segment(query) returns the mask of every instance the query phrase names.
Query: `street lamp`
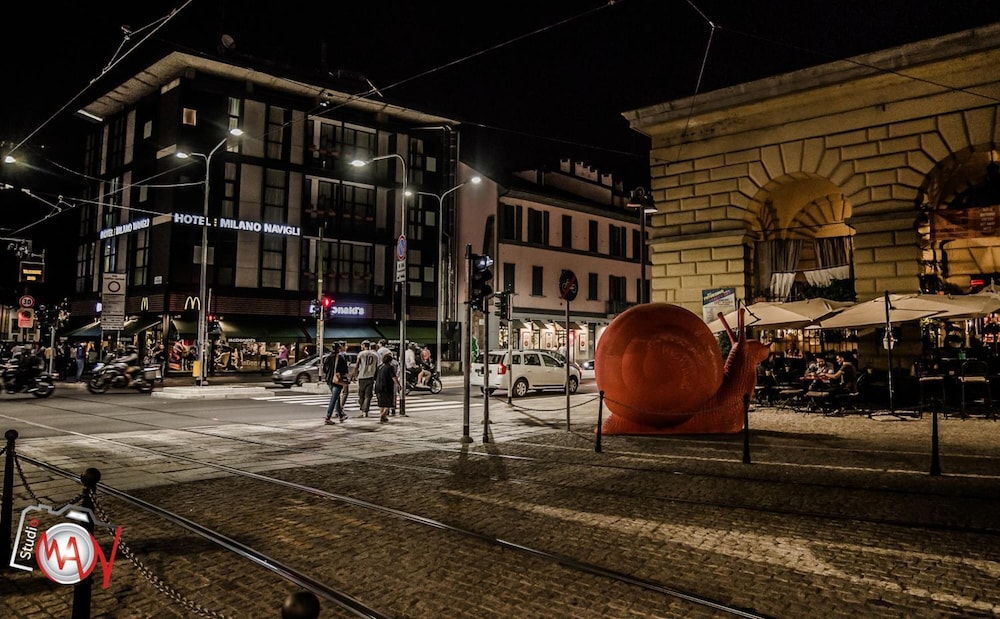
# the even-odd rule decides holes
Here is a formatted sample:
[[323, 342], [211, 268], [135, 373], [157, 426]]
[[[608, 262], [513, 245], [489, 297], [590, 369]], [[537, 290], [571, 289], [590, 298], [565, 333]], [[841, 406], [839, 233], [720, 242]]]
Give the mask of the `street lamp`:
[[400, 394], [400, 413], [405, 414], [405, 387], [406, 373], [405, 361], [407, 297], [408, 262], [407, 264], [408, 249], [406, 245], [407, 215], [406, 198], [408, 194], [407, 185], [407, 169], [406, 162], [403, 156], [397, 153], [378, 156], [366, 160], [354, 159], [350, 165], [357, 167], [363, 167], [376, 161], [394, 158], [398, 159], [402, 168], [402, 193], [400, 221], [400, 236], [397, 242], [397, 281], [400, 285], [400, 306], [399, 329], [400, 345], [399, 352], [401, 365], [403, 370], [401, 380], [403, 387]]
[[[178, 151], [175, 156], [182, 159], [193, 157], [199, 157], [205, 160], [204, 198], [203, 203], [203, 216], [201, 222], [202, 232], [200, 260], [199, 297], [198, 330], [197, 339], [198, 345], [199, 369], [198, 386], [206, 386], [206, 353], [207, 327], [206, 323], [207, 301], [208, 222], [210, 189], [210, 166], [213, 155], [230, 140], [228, 136], [220, 141], [208, 154]], [[243, 131], [238, 128], [229, 129], [229, 134], [237, 137], [242, 135]]]
[[483, 180], [478, 176], [474, 176], [467, 181], [461, 183], [439, 194], [419, 191], [415, 194], [436, 198], [438, 203], [438, 217], [437, 221], [438, 233], [438, 251], [437, 262], [439, 271], [436, 336], [436, 344], [437, 366], [439, 373], [441, 369], [442, 353], [441, 344], [441, 337], [443, 318], [443, 305], [448, 297], [448, 291], [442, 289], [443, 279], [440, 274], [444, 272], [442, 265], [443, 257], [442, 253], [443, 241], [443, 202], [445, 197], [469, 183], [478, 184]]
[[646, 275], [646, 219], [648, 214], [657, 212], [653, 198], [651, 193], [647, 193], [644, 188], [638, 186], [631, 194], [626, 207], [638, 209], [640, 217], [640, 280], [639, 303], [644, 303], [648, 302], [647, 294]]

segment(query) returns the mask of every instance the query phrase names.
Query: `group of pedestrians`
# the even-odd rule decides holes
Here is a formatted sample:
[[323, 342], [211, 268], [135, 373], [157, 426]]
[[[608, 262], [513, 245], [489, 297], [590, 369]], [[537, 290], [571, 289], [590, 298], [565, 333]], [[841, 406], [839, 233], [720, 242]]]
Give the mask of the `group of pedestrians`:
[[[382, 339], [374, 345], [368, 340], [363, 341], [354, 368], [350, 368], [345, 355], [346, 345], [342, 342], [333, 343], [331, 352], [323, 362], [323, 377], [332, 391], [325, 419], [325, 424], [334, 424], [334, 415], [343, 423], [348, 419], [344, 407], [350, 383], [357, 381], [359, 408], [363, 417], [369, 417], [373, 400], [380, 410], [380, 423], [388, 423], [388, 417], [396, 414], [395, 405], [397, 393], [402, 389], [399, 373], [399, 364], [394, 355], [388, 347], [386, 340]], [[407, 416], [402, 411], [399, 416]]]

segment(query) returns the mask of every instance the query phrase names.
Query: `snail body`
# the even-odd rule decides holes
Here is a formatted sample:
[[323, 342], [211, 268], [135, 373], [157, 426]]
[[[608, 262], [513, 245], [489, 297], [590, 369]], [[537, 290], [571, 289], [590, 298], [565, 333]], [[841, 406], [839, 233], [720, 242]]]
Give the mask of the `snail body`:
[[595, 356], [595, 377], [599, 389], [604, 392], [606, 406], [612, 412], [601, 429], [606, 434], [662, 434], [733, 433], [742, 430], [744, 398], [752, 396], [756, 380], [756, 365], [767, 358], [769, 347], [755, 340], [747, 340], [741, 312], [737, 337], [726, 327], [733, 347], [724, 363], [715, 337], [701, 318], [685, 308], [671, 304], [653, 303], [635, 306], [620, 314], [604, 332]]

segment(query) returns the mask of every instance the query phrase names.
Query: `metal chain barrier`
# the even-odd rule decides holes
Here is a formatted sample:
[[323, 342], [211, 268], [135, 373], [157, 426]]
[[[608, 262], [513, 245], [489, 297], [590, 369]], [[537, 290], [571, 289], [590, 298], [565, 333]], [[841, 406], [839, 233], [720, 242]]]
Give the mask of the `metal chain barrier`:
[[[118, 550], [132, 563], [140, 574], [157, 590], [164, 595], [200, 616], [218, 619], [228, 619], [228, 616], [205, 608], [188, 598], [166, 583], [152, 572], [133, 552], [125, 542], [123, 538], [119, 538]], [[95, 493], [90, 490], [84, 490], [88, 493], [94, 507], [94, 511], [100, 521], [110, 523], [112, 519], [107, 511], [99, 504]], [[109, 527], [108, 531], [113, 538], [115, 533], [114, 529]]]
[[[53, 506], [57, 503], [46, 497], [40, 497], [35, 494], [28, 481], [23, 471], [20, 460], [15, 452], [14, 462], [15, 467], [22, 485], [29, 495], [34, 503], [38, 505], [48, 505]], [[79, 504], [83, 497], [83, 493], [66, 502], [66, 504]]]
[[[523, 411], [548, 412], [562, 411], [567, 409], [565, 405], [555, 408], [547, 409], [535, 407], [527, 407], [518, 405], [513, 403], [507, 404], [505, 397], [491, 396], [493, 400], [501, 401], [508, 406]], [[599, 399], [600, 396], [595, 396], [589, 399], [581, 401], [570, 406], [569, 408], [576, 408], [590, 403]]]

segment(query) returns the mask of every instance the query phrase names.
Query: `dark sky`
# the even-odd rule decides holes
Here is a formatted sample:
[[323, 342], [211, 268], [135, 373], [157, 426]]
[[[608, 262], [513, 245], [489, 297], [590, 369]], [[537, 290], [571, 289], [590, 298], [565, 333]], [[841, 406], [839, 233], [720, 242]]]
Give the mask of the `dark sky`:
[[[450, 117], [477, 128], [462, 144], [465, 158], [487, 173], [557, 161], [561, 155], [599, 166], [631, 186], [648, 182], [646, 139], [626, 127], [623, 111], [870, 51], [1000, 21], [1000, 0], [619, 0], [615, 2], [554, 0], [461, 2], [292, 0], [268, 3], [239, 0], [133, 0], [129, 2], [19, 3], [19, 19], [6, 21], [0, 109], [0, 141], [18, 144], [44, 124], [28, 144], [53, 143], [56, 120], [72, 113], [77, 94], [90, 99], [109, 85], [100, 80], [101, 69], [152, 31], [143, 28], [177, 11], [154, 36], [196, 49], [214, 50], [223, 32], [234, 38], [239, 53], [310, 68], [340, 69], [363, 73], [389, 100]], [[124, 43], [122, 26], [127, 24], [134, 34]]]

